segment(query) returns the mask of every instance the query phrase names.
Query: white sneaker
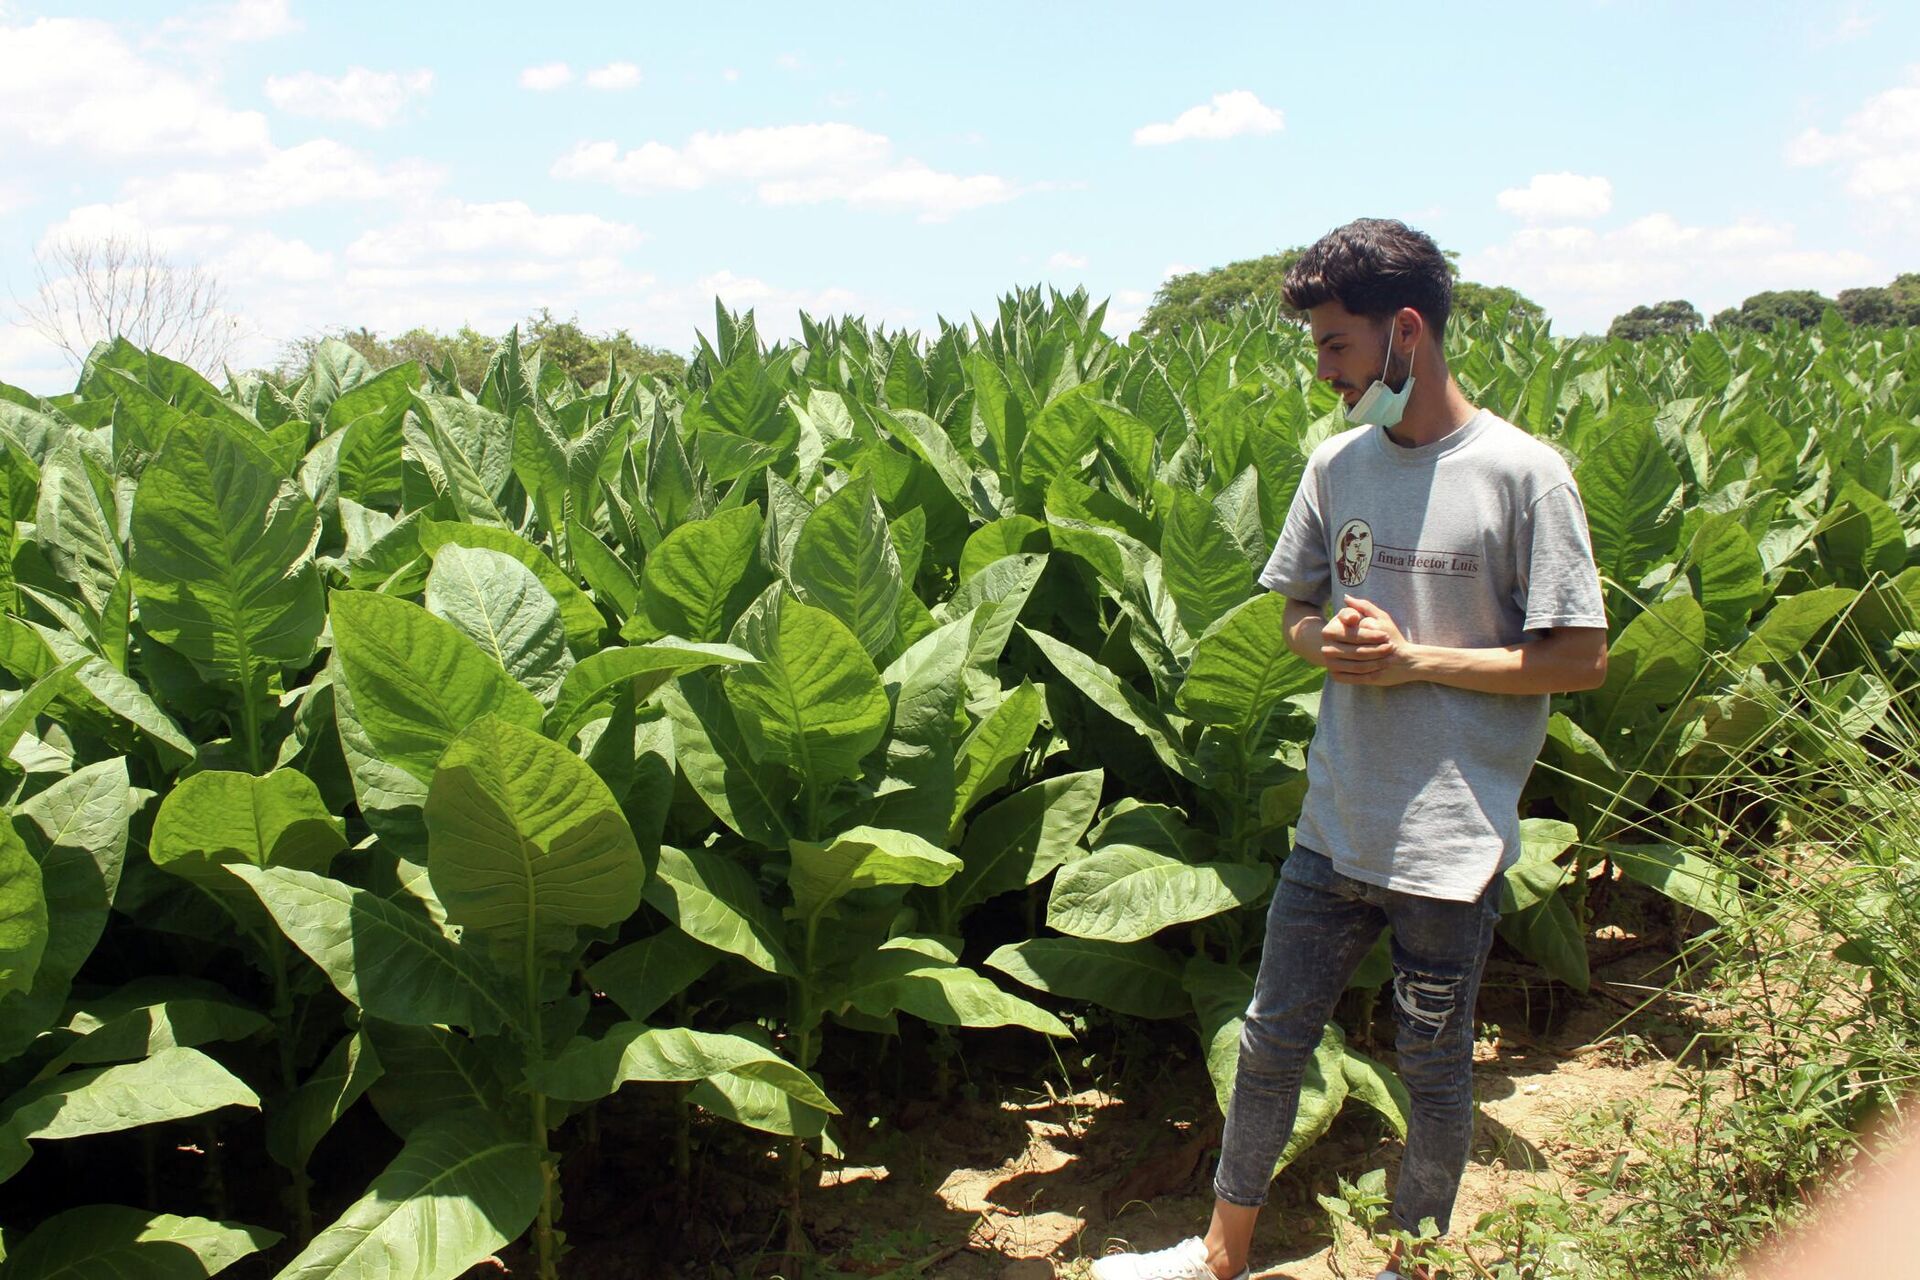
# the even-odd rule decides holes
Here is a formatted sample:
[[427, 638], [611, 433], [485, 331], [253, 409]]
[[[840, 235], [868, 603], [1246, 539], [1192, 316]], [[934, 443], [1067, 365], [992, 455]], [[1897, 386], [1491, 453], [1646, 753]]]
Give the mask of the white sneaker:
[[[1204, 1241], [1193, 1236], [1169, 1248], [1149, 1253], [1127, 1253], [1106, 1256], [1094, 1261], [1091, 1272], [1092, 1280], [1218, 1280], [1208, 1261]], [[1250, 1272], [1244, 1269], [1234, 1280], [1248, 1280]]]

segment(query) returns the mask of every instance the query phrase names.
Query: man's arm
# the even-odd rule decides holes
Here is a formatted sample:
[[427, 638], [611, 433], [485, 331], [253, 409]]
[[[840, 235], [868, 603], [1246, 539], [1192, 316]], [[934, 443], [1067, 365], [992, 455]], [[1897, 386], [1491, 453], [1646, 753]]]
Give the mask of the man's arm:
[[1308, 662], [1326, 668], [1335, 682], [1388, 687], [1420, 680], [1478, 692], [1512, 694], [1574, 692], [1598, 687], [1606, 680], [1608, 635], [1603, 627], [1557, 627], [1521, 644], [1488, 648], [1459, 648], [1411, 644], [1386, 612], [1367, 600], [1349, 595], [1346, 605], [1330, 620], [1311, 604], [1289, 599], [1283, 618], [1288, 647]]

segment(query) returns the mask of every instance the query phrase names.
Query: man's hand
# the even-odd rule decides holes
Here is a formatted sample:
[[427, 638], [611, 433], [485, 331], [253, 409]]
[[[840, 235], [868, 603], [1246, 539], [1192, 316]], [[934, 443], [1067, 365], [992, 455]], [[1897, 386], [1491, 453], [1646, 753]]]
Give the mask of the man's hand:
[[1409, 646], [1401, 630], [1386, 611], [1370, 601], [1349, 594], [1343, 607], [1323, 624], [1319, 657], [1330, 678], [1338, 683], [1394, 686], [1414, 678], [1407, 659]]

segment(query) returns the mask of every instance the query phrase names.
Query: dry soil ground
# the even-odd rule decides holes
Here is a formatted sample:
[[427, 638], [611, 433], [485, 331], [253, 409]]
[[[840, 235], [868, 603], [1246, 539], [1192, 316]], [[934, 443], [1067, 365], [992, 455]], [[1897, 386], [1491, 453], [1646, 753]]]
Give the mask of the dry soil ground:
[[[644, 1151], [607, 1139], [591, 1163], [571, 1158], [565, 1218], [573, 1248], [561, 1271], [570, 1280], [636, 1276], [886, 1277], [943, 1280], [1082, 1280], [1092, 1257], [1119, 1247], [1157, 1248], [1205, 1228], [1219, 1119], [1189, 1028], [1165, 1028], [1165, 1063], [1152, 1086], [1108, 1093], [1076, 1065], [1035, 1078], [1031, 1069], [994, 1072], [990, 1051], [976, 1073], [974, 1097], [943, 1105], [865, 1100], [887, 1115], [863, 1125], [859, 1105], [849, 1106], [845, 1158], [809, 1178], [804, 1214], [815, 1253], [802, 1268], [779, 1256], [777, 1178], [751, 1143], [703, 1177], [694, 1200], [669, 1206], [662, 1198], [663, 1148], [655, 1118]], [[1619, 1116], [1658, 1108], [1692, 1025], [1684, 999], [1661, 997], [1635, 1012], [1647, 989], [1665, 983], [1668, 963], [1661, 949], [1610, 929], [1594, 940], [1595, 995], [1579, 996], [1545, 983], [1534, 967], [1495, 956], [1481, 1000], [1475, 1089], [1480, 1108], [1475, 1148], [1454, 1221], [1468, 1224], [1524, 1186], [1548, 1184], [1571, 1190], [1574, 1174], [1609, 1164], [1621, 1148]], [[1256, 1239], [1256, 1276], [1305, 1280], [1371, 1274], [1378, 1255], [1354, 1232], [1335, 1251], [1329, 1221], [1314, 1197], [1376, 1168], [1396, 1169], [1400, 1146], [1357, 1104], [1280, 1179]], [[533, 1272], [517, 1250], [497, 1264], [516, 1276]], [[605, 1133], [623, 1128], [616, 1111]], [[1388, 1045], [1368, 1046], [1391, 1060]]]

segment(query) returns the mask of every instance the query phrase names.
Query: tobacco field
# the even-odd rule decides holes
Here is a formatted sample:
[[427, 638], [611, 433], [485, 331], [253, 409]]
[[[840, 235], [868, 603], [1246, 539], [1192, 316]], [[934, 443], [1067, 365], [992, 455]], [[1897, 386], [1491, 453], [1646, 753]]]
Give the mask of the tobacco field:
[[[683, 384], [612, 369], [585, 388], [509, 340], [474, 397], [441, 368], [376, 368], [332, 340], [291, 385], [238, 376], [226, 386], [124, 343], [96, 348], [70, 396], [0, 391], [0, 753], [9, 822], [0, 823], [0, 1278], [129, 1275], [444, 1280], [523, 1238], [530, 1273], [567, 1274], [560, 1167], [610, 1095], [651, 1090], [661, 1186], [690, 1177], [720, 1131], [746, 1130], [789, 1207], [778, 1239], [807, 1248], [798, 1189], [832, 1163], [851, 1117], [835, 1098], [909, 1054], [915, 1090], [942, 1099], [973, 1036], [1023, 1034], [1042, 1063], [1089, 1008], [1200, 1052], [1223, 1104], [1272, 886], [1300, 800], [1321, 675], [1285, 649], [1279, 600], [1254, 586], [1311, 448], [1345, 426], [1303, 331], [1272, 311], [1172, 338], [1113, 341], [1086, 296], [1016, 292], [991, 315], [923, 337], [808, 317], [801, 343], [763, 343], [751, 316], [719, 309]], [[1634, 342], [1554, 339], [1536, 325], [1456, 321], [1449, 361], [1467, 396], [1554, 443], [1575, 467], [1608, 597], [1611, 671], [1603, 688], [1559, 699], [1526, 797], [1525, 855], [1503, 884], [1503, 944], [1561, 985], [1586, 988], [1596, 868], [1668, 897], [1704, 929], [1738, 909], [1743, 871], [1700, 854], [1717, 824], [1765, 825], [1764, 807], [1704, 818], [1689, 789], [1764, 740], [1772, 759], [1817, 758], [1829, 741], [1777, 733], [1780, 706], [1811, 697], [1857, 740], [1912, 703], [1920, 595], [1920, 330], [1853, 330], [1822, 327]], [[1285, 1160], [1310, 1147], [1347, 1107], [1402, 1127], [1405, 1095], [1391, 1068], [1327, 1026]], [[327, 1138], [342, 1125], [386, 1136], [369, 1159]], [[180, 1176], [183, 1143], [226, 1171]], [[1355, 983], [1388, 981], [1384, 938]]]

